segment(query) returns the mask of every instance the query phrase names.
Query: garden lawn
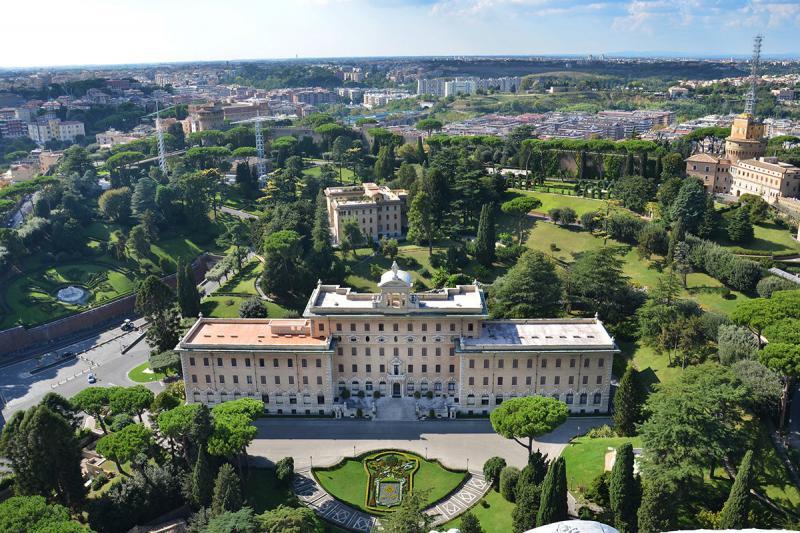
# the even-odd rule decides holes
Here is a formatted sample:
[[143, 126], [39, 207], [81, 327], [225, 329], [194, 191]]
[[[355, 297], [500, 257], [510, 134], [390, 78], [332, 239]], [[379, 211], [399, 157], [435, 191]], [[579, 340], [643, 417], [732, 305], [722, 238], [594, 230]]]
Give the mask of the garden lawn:
[[[661, 355], [656, 354], [652, 348], [644, 345], [639, 342], [619, 342], [618, 344], [622, 352], [618, 357], [623, 361], [632, 363], [634, 367], [638, 370], [641, 382], [651, 388], [654, 384], [670, 382], [676, 379], [683, 370], [678, 366], [669, 366], [667, 354]], [[624, 366], [620, 370], [624, 372]], [[622, 372], [617, 375], [621, 376]]]
[[[343, 167], [341, 172], [342, 182], [345, 185], [351, 185], [354, 181], [354, 174], [351, 169]], [[321, 176], [322, 166], [316, 166], [316, 165], [304, 170], [303, 173], [309, 176], [319, 177]], [[329, 162], [336, 172], [337, 179], [339, 175], [339, 166], [333, 162]]]
[[230, 279], [222, 286], [217, 291], [221, 293], [227, 293], [241, 295], [258, 295], [255, 284], [263, 269], [263, 263], [258, 260], [254, 260], [243, 266], [242, 270]]
[[[212, 296], [202, 299], [201, 308], [204, 317], [221, 318], [239, 318], [239, 308], [242, 302], [250, 298], [250, 296], [243, 296], [222, 295], [218, 296]], [[264, 301], [264, 303], [267, 308], [269, 318], [281, 318], [291, 311], [273, 302]]]
[[[513, 531], [513, 524], [512, 515], [515, 505], [503, 498], [501, 494], [492, 488], [470, 511], [477, 517], [485, 533], [507, 533]], [[461, 523], [461, 519], [457, 518], [441, 526], [437, 529], [441, 531], [446, 531], [453, 528], [459, 528]]]
[[605, 209], [607, 202], [603, 200], [574, 196], [518, 189], [508, 189], [512, 194], [502, 200], [506, 201], [518, 195], [532, 196], [540, 200], [543, 204], [534, 212], [545, 214], [551, 209], [555, 208], [570, 207], [575, 210], [578, 216], [591, 211], [601, 211]]
[[609, 447], [616, 448], [630, 441], [634, 447], [641, 447], [641, 441], [640, 437], [628, 438], [624, 437], [610, 438], [598, 438], [592, 439], [584, 436], [573, 439], [562, 452], [566, 465], [568, 488], [574, 495], [582, 496], [593, 480], [604, 472], [605, 455]]
[[772, 254], [777, 255], [795, 254], [800, 253], [800, 243], [793, 238], [792, 229], [782, 228], [774, 224], [765, 223], [753, 225], [754, 233], [754, 239], [748, 243], [733, 243], [727, 240], [726, 235], [722, 235], [716, 240], [720, 245], [735, 253], [740, 254], [768, 255]]
[[144, 362], [136, 367], [129, 371], [128, 376], [132, 381], [139, 383], [145, 383], [159, 381], [165, 378], [167, 374], [152, 372], [146, 372], [151, 369], [148, 362]]
[[[333, 470], [315, 470], [314, 474], [322, 487], [338, 499], [366, 512], [373, 513], [365, 508], [366, 487], [368, 475], [361, 460], [349, 459]], [[420, 466], [413, 479], [413, 492], [427, 492], [426, 505], [431, 504], [443, 498], [459, 486], [465, 477], [465, 472], [454, 472], [445, 469], [437, 463], [419, 458]]]

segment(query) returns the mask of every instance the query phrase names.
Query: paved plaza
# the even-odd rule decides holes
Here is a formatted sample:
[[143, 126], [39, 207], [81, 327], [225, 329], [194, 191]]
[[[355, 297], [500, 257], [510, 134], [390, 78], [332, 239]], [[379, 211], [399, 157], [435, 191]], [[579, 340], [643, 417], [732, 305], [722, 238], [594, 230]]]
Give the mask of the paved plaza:
[[[371, 420], [278, 418], [257, 419], [258, 436], [248, 448], [248, 453], [258, 463], [275, 462], [284, 457], [290, 456], [294, 458], [296, 468], [300, 470], [315, 466], [332, 466], [344, 458], [379, 449], [398, 449], [411, 451], [427, 458], [437, 458], [447, 468], [479, 470], [487, 459], [493, 456], [503, 456], [510, 465], [524, 467], [527, 460], [527, 451], [513, 440], [503, 438], [495, 434], [488, 419], [472, 419], [387, 422]], [[571, 418], [555, 431], [538, 439], [534, 445], [551, 457], [558, 456], [571, 438], [593, 427], [611, 423], [608, 417]]]

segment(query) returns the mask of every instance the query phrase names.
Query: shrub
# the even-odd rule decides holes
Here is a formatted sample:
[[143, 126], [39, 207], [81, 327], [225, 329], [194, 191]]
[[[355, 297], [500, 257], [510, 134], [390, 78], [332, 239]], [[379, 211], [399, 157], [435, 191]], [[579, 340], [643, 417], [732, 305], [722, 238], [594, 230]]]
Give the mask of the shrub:
[[700, 270], [705, 272], [731, 288], [744, 292], [753, 292], [762, 276], [762, 270], [759, 264], [753, 261], [735, 256], [729, 251], [711, 242], [687, 234], [685, 242], [690, 246], [689, 261], [696, 270]]
[[550, 243], [549, 247], [551, 251], [556, 252], [560, 250], [556, 243]]
[[606, 508], [610, 507], [609, 482], [610, 472], [604, 472], [593, 479], [585, 494], [586, 498], [601, 507]]
[[91, 485], [92, 491], [96, 491], [103, 487], [110, 479], [107, 473], [103, 471], [99, 473], [92, 479]]
[[356, 411], [356, 417], [358, 418], [362, 418], [363, 416], [363, 412], [362, 408], [358, 407]]
[[351, 395], [350, 390], [348, 389], [343, 389], [340, 393], [340, 397], [344, 400], [349, 399]]
[[504, 499], [510, 502], [515, 502], [515, 496], [517, 485], [520, 475], [520, 469], [506, 465], [501, 471], [499, 481], [500, 492]]
[[241, 303], [238, 311], [240, 318], [266, 318], [268, 315], [267, 307], [261, 299], [257, 297], [251, 297]]
[[360, 398], [365, 398], [365, 392], [363, 390], [359, 390], [357, 393], [357, 397]]
[[381, 394], [379, 390], [374, 390], [372, 395], [374, 399], [379, 399], [381, 396]]
[[612, 438], [618, 436], [612, 427], [607, 424], [597, 427], [592, 428], [585, 434], [589, 438]]
[[275, 474], [278, 481], [285, 484], [290, 483], [294, 472], [294, 461], [292, 457], [284, 457], [275, 464]]
[[430, 419], [434, 419], [435, 417], [435, 410], [431, 408], [430, 410], [429, 408], [428, 417]]
[[793, 283], [777, 276], [767, 276], [760, 280], [756, 286], [756, 290], [759, 296], [763, 298], [770, 298], [774, 292], [782, 290], [792, 290], [797, 286]]
[[561, 208], [553, 208], [548, 212], [548, 216], [552, 219], [554, 223], [561, 225], [566, 225], [575, 223], [577, 219], [577, 214], [574, 209], [567, 207]]
[[584, 213], [580, 217], [580, 222], [583, 227], [587, 230], [592, 231], [599, 228], [601, 224], [602, 214], [597, 211], [592, 211]]
[[499, 483], [501, 472], [506, 466], [506, 461], [501, 457], [495, 456], [488, 459], [483, 466], [483, 473], [485, 478], [488, 483], [492, 484], [496, 491], [499, 489]]
[[110, 426], [110, 430], [113, 432], [117, 432], [134, 423], [133, 418], [129, 415], [125, 413], [121, 413], [113, 416]]
[[432, 399], [434, 395], [433, 391], [430, 390], [426, 392], [426, 398], [430, 400], [431, 399]]
[[614, 239], [629, 244], [636, 244], [639, 235], [645, 225], [645, 221], [634, 215], [621, 211], [610, 214], [606, 219], [606, 230], [609, 236]]
[[416, 399], [420, 399], [421, 397], [421, 393], [418, 391], [414, 391], [413, 397]]
[[514, 244], [504, 247], [500, 247], [496, 249], [496, 257], [499, 262], [507, 264], [514, 263], [519, 258], [526, 248], [520, 245]]

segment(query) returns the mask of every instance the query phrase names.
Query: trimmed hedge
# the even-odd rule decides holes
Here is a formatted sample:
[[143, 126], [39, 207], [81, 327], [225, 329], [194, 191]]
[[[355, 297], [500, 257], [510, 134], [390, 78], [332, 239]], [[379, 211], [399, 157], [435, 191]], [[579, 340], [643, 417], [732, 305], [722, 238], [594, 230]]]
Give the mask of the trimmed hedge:
[[743, 292], [752, 293], [763, 276], [763, 269], [757, 262], [736, 256], [729, 251], [710, 241], [704, 240], [691, 235], [687, 235], [685, 241], [690, 247], [689, 260], [693, 267], [710, 275], [729, 287]]

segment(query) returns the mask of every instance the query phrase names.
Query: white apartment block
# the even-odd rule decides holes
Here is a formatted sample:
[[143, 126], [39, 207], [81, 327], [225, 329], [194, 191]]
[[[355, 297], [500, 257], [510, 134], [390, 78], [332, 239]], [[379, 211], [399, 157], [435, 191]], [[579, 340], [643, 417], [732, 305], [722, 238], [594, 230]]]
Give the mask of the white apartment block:
[[483, 289], [474, 284], [423, 293], [412, 292], [411, 276], [394, 265], [381, 278], [377, 293], [357, 293], [346, 287], [319, 284], [311, 295], [301, 319], [222, 319], [200, 318], [179, 343], [187, 401], [214, 404], [242, 397], [262, 399], [269, 414], [330, 414], [336, 410], [343, 392], [398, 398], [427, 394], [444, 399], [449, 413], [486, 414], [509, 398], [534, 395], [548, 396], [564, 402], [573, 413], [608, 413], [613, 354], [619, 351], [599, 319], [489, 320]]
[[444, 95], [445, 97], [461, 95], [468, 95], [475, 94], [477, 87], [475, 81], [470, 79], [461, 80], [458, 79], [445, 82], [445, 90]]
[[377, 241], [383, 237], [396, 238], [404, 236], [407, 227], [406, 212], [407, 191], [398, 189], [392, 189], [372, 183], [365, 183], [361, 186], [339, 187], [330, 187], [325, 190], [329, 220], [334, 244], [340, 243], [343, 236], [344, 220], [351, 219], [356, 221], [363, 236], [368, 240]]
[[28, 136], [38, 144], [43, 144], [49, 141], [54, 140], [65, 142], [74, 142], [76, 137], [85, 135], [84, 123], [77, 121], [62, 121], [59, 119], [51, 119], [46, 121], [39, 121], [35, 123], [28, 124]]

